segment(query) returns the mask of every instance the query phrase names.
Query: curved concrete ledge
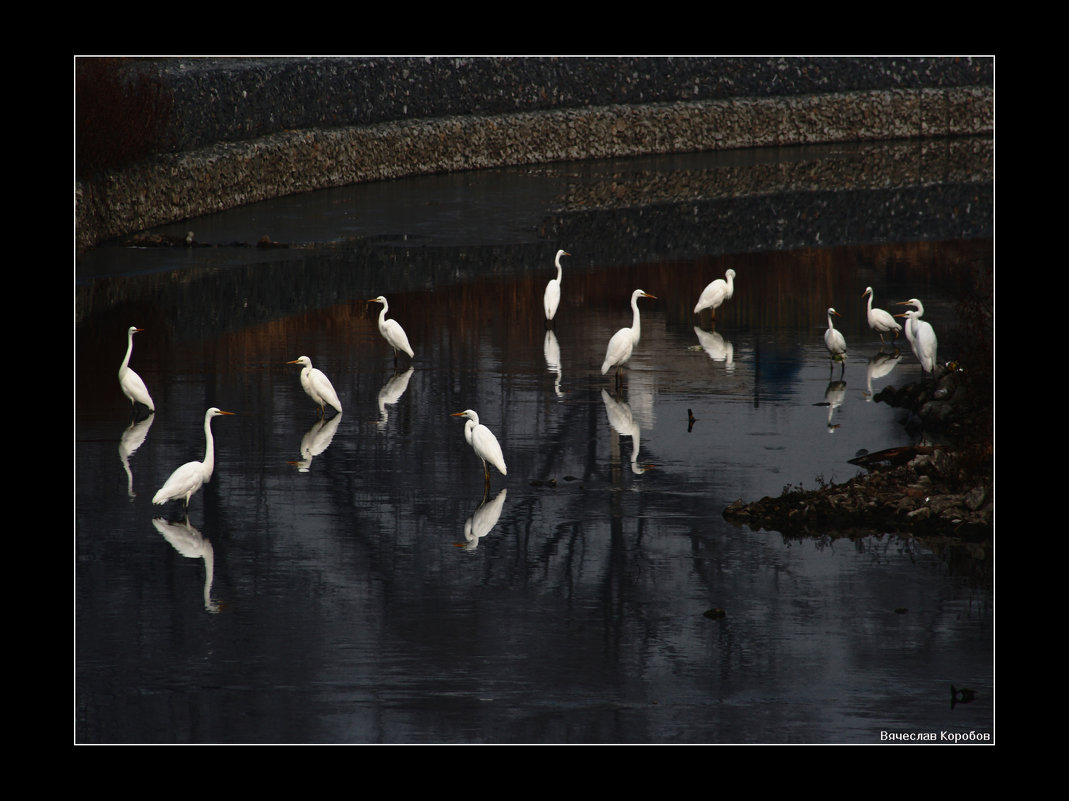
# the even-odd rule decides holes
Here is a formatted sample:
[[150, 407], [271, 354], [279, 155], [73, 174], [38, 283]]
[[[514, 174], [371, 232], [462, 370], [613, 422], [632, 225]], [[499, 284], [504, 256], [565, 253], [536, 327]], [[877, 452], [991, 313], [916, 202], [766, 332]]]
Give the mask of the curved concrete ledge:
[[403, 120], [362, 126], [284, 131], [251, 140], [219, 144], [197, 150], [167, 155], [76, 187], [76, 244], [79, 251], [114, 237], [246, 204], [306, 191], [417, 174], [571, 160], [804, 144], [989, 134], [993, 133], [993, 88], [984, 86], [881, 90], [810, 95], [605, 106], [503, 114]]

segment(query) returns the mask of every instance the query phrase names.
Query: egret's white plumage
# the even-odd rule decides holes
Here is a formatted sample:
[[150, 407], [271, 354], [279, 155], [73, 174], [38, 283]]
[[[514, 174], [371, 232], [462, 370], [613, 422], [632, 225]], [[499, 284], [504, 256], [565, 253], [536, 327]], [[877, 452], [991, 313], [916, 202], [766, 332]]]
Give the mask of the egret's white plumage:
[[489, 465], [492, 464], [503, 476], [508, 474], [501, 447], [496, 437], [490, 429], [480, 423], [478, 414], [474, 410], [468, 409], [462, 412], [452, 414], [451, 416], [463, 417], [467, 418], [464, 430], [465, 439], [475, 452], [482, 462], [486, 485], [489, 486], [490, 476]]
[[570, 256], [571, 254], [561, 248], [557, 253], [555, 259], [555, 265], [557, 273], [555, 279], [551, 279], [547, 284], [544, 294], [544, 307], [545, 317], [547, 321], [552, 321], [558, 309], [561, 295], [562, 267], [560, 261], [561, 256]]
[[641, 334], [641, 321], [637, 302], [640, 297], [655, 299], [657, 297], [647, 293], [640, 289], [636, 289], [633, 293], [631, 299], [631, 305], [633, 312], [633, 325], [629, 328], [623, 328], [617, 331], [610, 340], [601, 369], [602, 376], [606, 374], [612, 367], [617, 367], [617, 381], [620, 377], [619, 368], [630, 359], [634, 348], [639, 343]]
[[306, 356], [299, 357], [286, 363], [289, 364], [302, 364], [303, 368], [300, 375], [301, 383], [305, 391], [319, 407], [319, 413], [325, 417], [325, 406], [329, 405], [338, 411], [342, 413], [342, 406], [333, 385], [322, 371], [313, 367], [310, 359]]
[[144, 330], [131, 325], [128, 330], [128, 348], [118, 372], [120, 386], [124, 394], [130, 400], [136, 412], [136, 404], [140, 403], [147, 407], [151, 413], [155, 411], [154, 403], [142, 378], [133, 370], [128, 367], [132, 355], [134, 334]]
[[[924, 307], [920, 300], [914, 298], [907, 301], [900, 302], [896, 305], [911, 305], [916, 307], [917, 315], [913, 318], [907, 318], [904, 330], [907, 339], [912, 346], [916, 335], [917, 325], [924, 313]], [[903, 314], [899, 314], [895, 317], [907, 317]]]
[[881, 343], [885, 342], [883, 334], [893, 332], [893, 345], [902, 329], [891, 314], [883, 309], [873, 308], [874, 293], [872, 287], [867, 287], [862, 295], [868, 297], [867, 306], [867, 320], [870, 327], [880, 335]]
[[832, 316], [842, 316], [833, 308], [828, 308], [827, 313], [828, 328], [824, 335], [824, 339], [826, 347], [833, 360], [839, 360], [845, 362], [847, 346], [843, 334], [834, 327]]
[[923, 306], [915, 298], [904, 303], [918, 306], [918, 309], [912, 309], [895, 316], [906, 318], [906, 333], [914, 354], [922, 366], [922, 370], [933, 375], [937, 361], [937, 339], [933, 326], [920, 318], [923, 313]]
[[702, 292], [694, 309], [695, 315], [707, 308], [711, 308], [714, 320], [716, 315], [716, 309], [726, 301], [732, 298], [734, 289], [733, 280], [736, 274], [733, 269], [728, 269], [725, 273], [725, 279], [716, 279], [707, 285]]
[[211, 422], [214, 417], [221, 415], [233, 415], [234, 413], [212, 407], [206, 411], [204, 419], [204, 431], [206, 443], [204, 461], [190, 461], [176, 469], [153, 497], [153, 504], [161, 505], [171, 500], [183, 499], [187, 510], [191, 497], [205, 483], [209, 482], [214, 469], [214, 440], [211, 428]]
[[399, 323], [394, 319], [387, 320], [386, 315], [389, 307], [385, 296], [379, 296], [366, 302], [380, 302], [383, 306], [378, 319], [378, 328], [380, 333], [393, 349], [394, 353], [394, 360], [396, 365], [398, 351], [405, 352], [410, 358], [414, 358], [414, 352], [410, 345], [407, 335]]

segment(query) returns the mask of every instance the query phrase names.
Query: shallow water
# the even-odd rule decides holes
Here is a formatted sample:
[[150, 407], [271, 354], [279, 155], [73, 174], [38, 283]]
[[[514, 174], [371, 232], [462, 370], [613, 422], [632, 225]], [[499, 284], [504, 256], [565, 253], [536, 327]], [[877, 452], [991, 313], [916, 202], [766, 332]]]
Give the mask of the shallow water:
[[[907, 345], [883, 376], [870, 372], [892, 354], [866, 326], [861, 292], [873, 285], [878, 307], [919, 296], [940, 336], [941, 360], [953, 358], [968, 329], [958, 310], [970, 265], [991, 259], [987, 238], [861, 242], [779, 248], [774, 241], [732, 253], [698, 235], [660, 242], [662, 215], [685, 214], [686, 203], [600, 214], [561, 210], [560, 199], [638, 169], [679, 182], [695, 162], [653, 159], [420, 178], [288, 198], [162, 229], [213, 243], [254, 242], [266, 233], [291, 248], [98, 249], [79, 260], [76, 383], [76, 741], [88, 743], [880, 743], [888, 732], [993, 732], [993, 604], [989, 555], [939, 550], [878, 532], [858, 538], [787, 540], [779, 533], [738, 528], [721, 517], [728, 503], [852, 478], [854, 455], [917, 440], [903, 413], [873, 399], [872, 392], [920, 379], [919, 367]], [[187, 524], [180, 504], [154, 507], [150, 498], [175, 466], [203, 455], [202, 415], [213, 404], [236, 414], [215, 419], [216, 468], [211, 482], [192, 498]], [[631, 322], [630, 293], [640, 287], [658, 298], [641, 300], [642, 337], [618, 392], [599, 368], [610, 334]], [[493, 474], [485, 502], [482, 469], [453, 413], [474, 408], [502, 443], [509, 475]], [[131, 362], [153, 394], [158, 410], [134, 431], [116, 377], [131, 323], [140, 327]], [[334, 381], [345, 411], [322, 425], [289, 360], [305, 354]], [[691, 313], [701, 287], [731, 266], [737, 290], [715, 321]], [[417, 353], [398, 367], [375, 326], [381, 293]], [[557, 246], [565, 248], [562, 308], [548, 333], [539, 308]], [[841, 380], [822, 343], [828, 305], [835, 305], [850, 349]], [[951, 705], [950, 684], [978, 690], [973, 703]], [[762, 152], [731, 165], [735, 171], [770, 159]], [[782, 213], [783, 196], [766, 198], [767, 215]]]

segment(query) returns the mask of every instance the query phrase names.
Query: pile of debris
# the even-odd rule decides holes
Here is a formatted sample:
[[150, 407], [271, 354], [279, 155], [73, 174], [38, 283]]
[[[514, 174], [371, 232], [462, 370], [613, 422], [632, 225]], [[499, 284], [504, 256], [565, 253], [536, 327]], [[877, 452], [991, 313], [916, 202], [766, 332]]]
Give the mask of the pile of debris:
[[841, 484], [823, 485], [815, 490], [788, 489], [779, 497], [766, 497], [752, 503], [737, 501], [724, 510], [725, 519], [757, 529], [777, 530], [789, 536], [853, 536], [892, 532], [923, 537], [950, 537], [969, 542], [990, 542], [993, 535], [993, 423], [990, 394], [985, 394], [954, 365], [949, 365], [938, 380], [884, 389], [874, 399], [911, 411], [907, 429], [916, 428], [930, 435], [938, 434], [947, 444], [906, 446], [860, 456], [850, 461], [871, 471]]

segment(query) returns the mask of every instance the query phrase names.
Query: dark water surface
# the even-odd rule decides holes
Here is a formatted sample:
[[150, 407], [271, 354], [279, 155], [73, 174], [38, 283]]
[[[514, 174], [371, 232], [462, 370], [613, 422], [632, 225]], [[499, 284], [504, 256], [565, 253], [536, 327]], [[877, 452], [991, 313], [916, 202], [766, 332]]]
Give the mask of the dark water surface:
[[[818, 172], [843, 153], [811, 149], [580, 164], [438, 176], [326, 191], [257, 205], [161, 229], [212, 244], [254, 243], [265, 234], [292, 247], [100, 248], [78, 259], [76, 344], [76, 742], [89, 743], [881, 743], [888, 733], [993, 732], [993, 597], [989, 554], [931, 547], [889, 535], [787, 540], [779, 533], [738, 528], [722, 519], [727, 504], [853, 477], [856, 454], [918, 441], [904, 413], [871, 398], [880, 388], [919, 380], [920, 369], [908, 346], [892, 361], [865, 322], [862, 291], [873, 285], [877, 307], [919, 296], [940, 338], [940, 360], [954, 359], [969, 331], [958, 306], [991, 258], [987, 178], [800, 187], [793, 178], [730, 203], [710, 188], [770, 170]], [[216, 467], [212, 481], [193, 497], [187, 524], [180, 505], [152, 506], [151, 497], [177, 465], [204, 456], [203, 414], [212, 405], [236, 413], [215, 419]], [[641, 301], [642, 337], [619, 392], [598, 370], [611, 334], [632, 321], [628, 298], [637, 287], [658, 297]], [[502, 443], [509, 476], [493, 473], [485, 503], [481, 468], [452, 412], [474, 408]], [[132, 360], [158, 409], [134, 431], [117, 379], [129, 325], [140, 326]], [[305, 354], [334, 381], [345, 411], [322, 426], [290, 360]], [[721, 309], [715, 328], [691, 312], [702, 287], [730, 266], [737, 272], [735, 297]], [[382, 293], [416, 349], [398, 368], [375, 326]], [[823, 345], [827, 306], [836, 306], [850, 350], [841, 387]], [[557, 246], [565, 249], [562, 305], [550, 334], [539, 310]], [[593, 197], [625, 194], [642, 184], [644, 200], [598, 204]], [[978, 691], [974, 702], [951, 706], [951, 683]]]

